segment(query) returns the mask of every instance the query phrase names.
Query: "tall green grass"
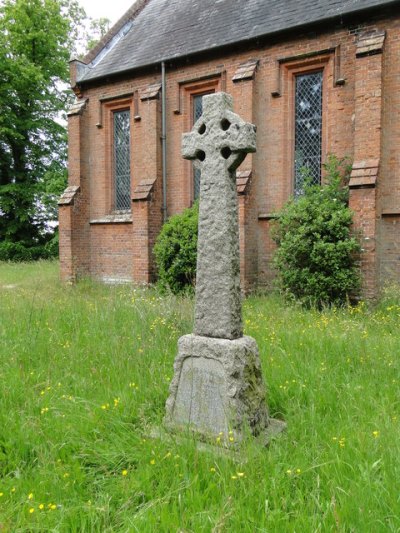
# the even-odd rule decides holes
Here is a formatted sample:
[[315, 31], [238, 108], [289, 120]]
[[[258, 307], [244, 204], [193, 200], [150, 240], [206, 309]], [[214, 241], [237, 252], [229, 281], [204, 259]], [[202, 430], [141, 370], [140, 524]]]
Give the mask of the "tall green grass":
[[266, 449], [249, 440], [240, 452], [241, 460], [197, 450], [195, 442], [153, 439], [150, 428], [161, 425], [179, 336], [192, 331], [192, 300], [160, 296], [155, 290], [120, 286], [107, 287], [87, 280], [71, 287], [58, 283], [58, 263], [43, 262], [29, 265], [0, 264], [0, 531], [119, 532], [313, 532], [317, 531], [362, 532], [400, 532], [400, 455], [399, 402], [400, 307], [395, 299], [369, 311], [363, 304], [349, 310], [306, 311], [285, 305], [279, 298], [253, 297], [244, 302], [245, 333], [255, 337], [259, 345], [271, 414], [286, 420], [288, 429]]

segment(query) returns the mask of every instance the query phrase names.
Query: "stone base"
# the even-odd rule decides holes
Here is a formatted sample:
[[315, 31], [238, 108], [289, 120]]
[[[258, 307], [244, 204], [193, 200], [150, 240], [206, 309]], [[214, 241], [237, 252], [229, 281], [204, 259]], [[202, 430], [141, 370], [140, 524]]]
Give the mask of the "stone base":
[[[196, 449], [202, 452], [210, 453], [213, 455], [227, 457], [234, 460], [243, 463], [247, 462], [247, 457], [243, 450], [243, 442], [237, 441], [232, 443], [224, 441], [218, 444], [214, 437], [213, 441], [195, 438], [201, 436], [198, 432], [193, 431], [176, 433], [176, 429], [168, 428], [158, 426], [151, 428], [148, 434], [150, 438], [157, 439], [175, 444], [187, 444], [191, 443], [195, 445]], [[269, 422], [268, 427], [255, 438], [256, 443], [261, 447], [266, 447], [286, 429], [286, 423], [280, 420], [269, 418]]]
[[[262, 376], [258, 350], [255, 340], [247, 336], [232, 340], [204, 337], [192, 334], [181, 337], [178, 342], [178, 353], [174, 365], [174, 375], [170, 387], [170, 394], [166, 404], [166, 415], [164, 421], [167, 429], [193, 432], [204, 439], [222, 444], [230, 444], [241, 441], [246, 434], [257, 436], [267, 435], [269, 430], [273, 431], [273, 423], [269, 418], [266, 403], [266, 391]], [[282, 430], [282, 423], [278, 432]]]

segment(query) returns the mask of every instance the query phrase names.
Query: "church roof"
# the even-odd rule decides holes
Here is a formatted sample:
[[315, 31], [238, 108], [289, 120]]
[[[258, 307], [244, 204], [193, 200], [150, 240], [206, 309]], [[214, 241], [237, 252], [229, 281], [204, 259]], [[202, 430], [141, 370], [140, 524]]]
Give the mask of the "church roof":
[[375, 8], [381, 8], [399, 3], [393, 0], [137, 0], [132, 7], [84, 60], [85, 66], [79, 70], [77, 82], [79, 83], [145, 67], [164, 61], [168, 61], [207, 51], [225, 47], [290, 30], [294, 31], [319, 22], [334, 20], [340, 23], [342, 18]]

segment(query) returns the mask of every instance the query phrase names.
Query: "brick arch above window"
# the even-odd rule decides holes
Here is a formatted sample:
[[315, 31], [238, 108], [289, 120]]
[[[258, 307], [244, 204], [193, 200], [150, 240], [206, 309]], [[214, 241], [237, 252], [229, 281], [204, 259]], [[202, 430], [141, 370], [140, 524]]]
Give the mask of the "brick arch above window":
[[178, 115], [186, 113], [188, 108], [187, 105], [187, 94], [202, 92], [208, 93], [207, 92], [226, 91], [226, 71], [222, 70], [215, 73], [206, 74], [188, 79], [179, 80], [177, 84], [176, 98], [176, 102], [174, 110], [174, 114]]

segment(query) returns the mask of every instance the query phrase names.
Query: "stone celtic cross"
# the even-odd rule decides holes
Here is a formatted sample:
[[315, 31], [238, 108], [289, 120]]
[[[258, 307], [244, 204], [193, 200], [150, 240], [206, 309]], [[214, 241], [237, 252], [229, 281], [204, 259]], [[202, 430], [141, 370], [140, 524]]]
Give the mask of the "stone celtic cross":
[[194, 333], [198, 335], [219, 338], [234, 339], [242, 336], [241, 302], [239, 260], [239, 237], [237, 199], [235, 170], [244, 159], [247, 153], [256, 151], [256, 129], [254, 125], [244, 121], [232, 111], [232, 97], [225, 93], [217, 93], [203, 97], [203, 114], [195, 124], [191, 132], [184, 135], [182, 143], [182, 156], [193, 161], [201, 170], [198, 254], [196, 289], [195, 322]]
[[223, 92], [203, 97], [203, 114], [189, 133], [183, 136], [182, 147], [183, 157], [193, 160], [201, 170], [199, 224], [194, 333], [180, 338], [178, 342], [178, 354], [175, 359], [174, 373], [166, 406], [165, 424], [172, 430], [187, 429], [207, 438], [217, 435], [220, 442], [229, 443], [233, 440], [241, 440], [248, 429], [254, 435], [268, 435], [281, 430], [283, 426], [269, 418], [266, 402], [266, 394], [257, 345], [254, 339], [242, 334], [238, 214], [235, 170], [248, 153], [256, 151], [256, 135], [255, 126], [244, 121], [232, 111], [232, 98]]

